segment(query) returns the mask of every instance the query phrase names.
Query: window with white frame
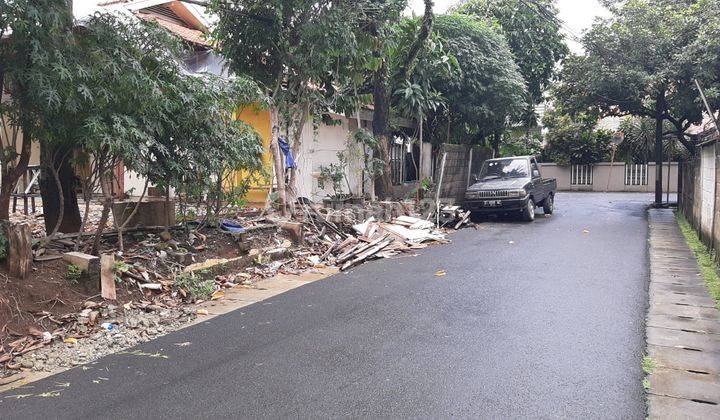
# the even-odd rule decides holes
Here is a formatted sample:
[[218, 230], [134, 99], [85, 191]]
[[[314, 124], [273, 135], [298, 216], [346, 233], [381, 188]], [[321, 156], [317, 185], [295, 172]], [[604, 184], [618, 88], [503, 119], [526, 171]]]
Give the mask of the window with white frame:
[[625, 182], [625, 185], [633, 186], [648, 185], [648, 164], [625, 164], [625, 174], [624, 178]]
[[571, 185], [593, 185], [593, 165], [571, 165]]

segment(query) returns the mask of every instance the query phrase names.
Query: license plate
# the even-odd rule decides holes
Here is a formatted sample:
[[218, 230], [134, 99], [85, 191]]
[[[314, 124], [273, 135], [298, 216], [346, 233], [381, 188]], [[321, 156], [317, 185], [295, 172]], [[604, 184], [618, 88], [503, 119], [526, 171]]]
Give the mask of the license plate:
[[496, 207], [501, 205], [501, 201], [499, 200], [485, 200], [487, 201], [483, 201], [483, 206], [490, 207]]

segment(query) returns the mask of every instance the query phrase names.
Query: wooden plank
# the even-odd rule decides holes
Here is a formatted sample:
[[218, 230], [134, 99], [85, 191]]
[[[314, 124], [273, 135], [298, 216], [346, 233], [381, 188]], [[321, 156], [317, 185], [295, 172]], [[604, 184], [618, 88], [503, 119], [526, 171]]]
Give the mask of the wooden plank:
[[346, 263], [341, 267], [341, 271], [346, 270], [356, 265], [370, 257], [376, 254], [383, 249], [393, 242], [393, 239], [385, 239], [374, 246], [360, 253], [352, 260]]
[[116, 285], [114, 279], [114, 266], [115, 260], [113, 254], [103, 254], [100, 258], [101, 288], [101, 296], [105, 299], [112, 300], [116, 300]]
[[8, 241], [8, 255], [9, 273], [22, 279], [26, 279], [31, 271], [31, 266], [33, 258], [32, 249], [32, 234], [29, 224], [12, 224], [7, 226], [6, 230]]

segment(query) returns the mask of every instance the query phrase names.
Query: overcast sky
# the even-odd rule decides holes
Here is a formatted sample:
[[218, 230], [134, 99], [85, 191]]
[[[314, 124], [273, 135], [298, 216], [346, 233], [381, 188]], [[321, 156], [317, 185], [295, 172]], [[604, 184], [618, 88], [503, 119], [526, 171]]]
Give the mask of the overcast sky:
[[[559, 17], [566, 24], [567, 28], [562, 28], [566, 35], [568, 44], [573, 52], [577, 53], [581, 53], [582, 49], [579, 44], [572, 39], [576, 36], [581, 36], [584, 30], [590, 27], [596, 17], [600, 16], [605, 17], [609, 14], [607, 10], [600, 5], [597, 0], [557, 0], [557, 6], [559, 10]], [[435, 9], [436, 13], [443, 13], [452, 5], [458, 2], [456, 0], [435, 0]], [[424, 9], [423, 0], [410, 0], [412, 10], [417, 14], [422, 14]]]

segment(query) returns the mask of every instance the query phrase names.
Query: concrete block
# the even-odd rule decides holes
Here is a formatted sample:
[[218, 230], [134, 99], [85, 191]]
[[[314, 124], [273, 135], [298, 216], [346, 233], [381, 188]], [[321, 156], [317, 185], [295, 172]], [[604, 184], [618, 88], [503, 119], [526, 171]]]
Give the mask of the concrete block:
[[62, 255], [63, 260], [69, 264], [73, 264], [91, 276], [99, 276], [100, 272], [100, 259], [99, 257], [79, 252], [69, 252]]

